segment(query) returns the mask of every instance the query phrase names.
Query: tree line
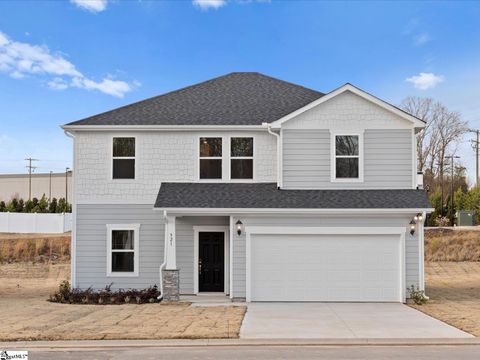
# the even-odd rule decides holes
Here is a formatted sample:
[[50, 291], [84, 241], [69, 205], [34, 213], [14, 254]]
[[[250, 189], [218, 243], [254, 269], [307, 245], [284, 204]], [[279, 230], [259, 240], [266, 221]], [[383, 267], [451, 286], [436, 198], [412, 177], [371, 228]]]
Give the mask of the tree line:
[[39, 199], [35, 197], [30, 200], [26, 200], [21, 199], [13, 198], [5, 204], [5, 201], [0, 201], [0, 212], [30, 213], [69, 213], [73, 210], [71, 204], [67, 202], [65, 198], [53, 198], [50, 200], [44, 195]]
[[[435, 211], [427, 217], [427, 225], [434, 226], [442, 226], [453, 225], [452, 220], [457, 210], [470, 210], [477, 211], [476, 218], [480, 215], [480, 192], [478, 188], [470, 186], [467, 179], [466, 170], [460, 158], [455, 158], [460, 144], [464, 139], [467, 133], [472, 131], [469, 127], [468, 122], [463, 119], [460, 113], [449, 109], [442, 103], [431, 98], [413, 97], [408, 97], [401, 102], [401, 108], [407, 112], [426, 122], [425, 128], [416, 135], [417, 147], [418, 170], [424, 173], [424, 187], [428, 190], [429, 198]], [[453, 190], [453, 206], [452, 203], [452, 188]]]

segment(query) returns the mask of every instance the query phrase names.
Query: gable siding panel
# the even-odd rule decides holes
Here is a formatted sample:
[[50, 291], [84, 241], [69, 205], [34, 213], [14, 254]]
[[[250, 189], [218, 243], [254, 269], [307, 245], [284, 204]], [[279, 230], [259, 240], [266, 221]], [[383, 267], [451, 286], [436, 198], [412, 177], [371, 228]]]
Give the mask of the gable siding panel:
[[[355, 188], [374, 188], [378, 189], [399, 188], [412, 188], [413, 177], [412, 150], [413, 146], [412, 131], [407, 129], [383, 129], [379, 130], [367, 129], [364, 133], [364, 182], [349, 183], [331, 182], [330, 171], [331, 152], [330, 147], [330, 130], [319, 129], [309, 130], [283, 130], [283, 185], [285, 189], [317, 189], [340, 188], [350, 189]], [[302, 141], [305, 137], [309, 141]]]

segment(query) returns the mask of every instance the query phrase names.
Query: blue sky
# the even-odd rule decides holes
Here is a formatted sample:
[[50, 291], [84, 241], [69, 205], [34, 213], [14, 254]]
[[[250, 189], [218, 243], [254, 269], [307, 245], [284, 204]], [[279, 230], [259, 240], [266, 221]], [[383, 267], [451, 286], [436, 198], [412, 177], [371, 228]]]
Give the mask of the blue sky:
[[[24, 157], [31, 156], [39, 159], [37, 172], [60, 171], [71, 164], [71, 140], [64, 135], [59, 125], [233, 71], [256, 71], [326, 92], [350, 82], [396, 105], [407, 95], [428, 96], [444, 102], [450, 109], [460, 111], [472, 127], [480, 127], [480, 4], [472, 2], [383, 2], [247, 1], [198, 0], [192, 1], [137, 1], [74, 0], [70, 1], [0, 1], [0, 173], [26, 172]], [[474, 153], [466, 142], [460, 149], [461, 159], [473, 174]]]

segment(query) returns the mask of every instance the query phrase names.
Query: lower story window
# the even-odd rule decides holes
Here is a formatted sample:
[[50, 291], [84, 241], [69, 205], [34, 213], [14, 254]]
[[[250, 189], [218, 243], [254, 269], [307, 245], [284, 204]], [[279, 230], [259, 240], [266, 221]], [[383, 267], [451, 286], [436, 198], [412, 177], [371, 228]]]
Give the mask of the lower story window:
[[111, 225], [107, 225], [108, 233], [108, 239], [107, 250], [108, 248], [107, 273], [108, 276], [138, 276], [138, 265], [139, 229], [140, 224], [113, 224]]

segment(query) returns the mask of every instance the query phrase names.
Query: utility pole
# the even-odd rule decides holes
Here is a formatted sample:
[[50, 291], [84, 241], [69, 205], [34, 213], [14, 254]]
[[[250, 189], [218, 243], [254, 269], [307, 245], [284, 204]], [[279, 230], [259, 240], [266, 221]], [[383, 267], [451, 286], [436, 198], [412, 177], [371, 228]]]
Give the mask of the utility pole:
[[476, 129], [470, 129], [467, 131], [474, 133], [476, 133], [476, 140], [471, 142], [475, 143], [474, 144], [474, 146], [476, 157], [476, 171], [475, 186], [478, 187], [479, 185], [479, 143], [480, 139], [479, 134], [480, 136], [480, 130]]
[[460, 157], [458, 156], [451, 155], [445, 157], [451, 159], [451, 202], [450, 207], [451, 205], [450, 212], [450, 220], [453, 227], [454, 225], [454, 211], [453, 213], [454, 197], [454, 159], [459, 159]]
[[32, 170], [36, 169], [38, 167], [32, 166], [32, 161], [39, 161], [38, 159], [34, 159], [30, 157], [28, 158], [24, 159], [30, 163], [26, 166], [29, 170], [29, 200], [31, 200], [31, 184], [32, 174]]
[[68, 167], [66, 167], [65, 172], [65, 202], [67, 208], [68, 202], [68, 172], [70, 168]]
[[51, 201], [52, 189], [52, 171], [50, 171], [49, 174], [49, 202]]

